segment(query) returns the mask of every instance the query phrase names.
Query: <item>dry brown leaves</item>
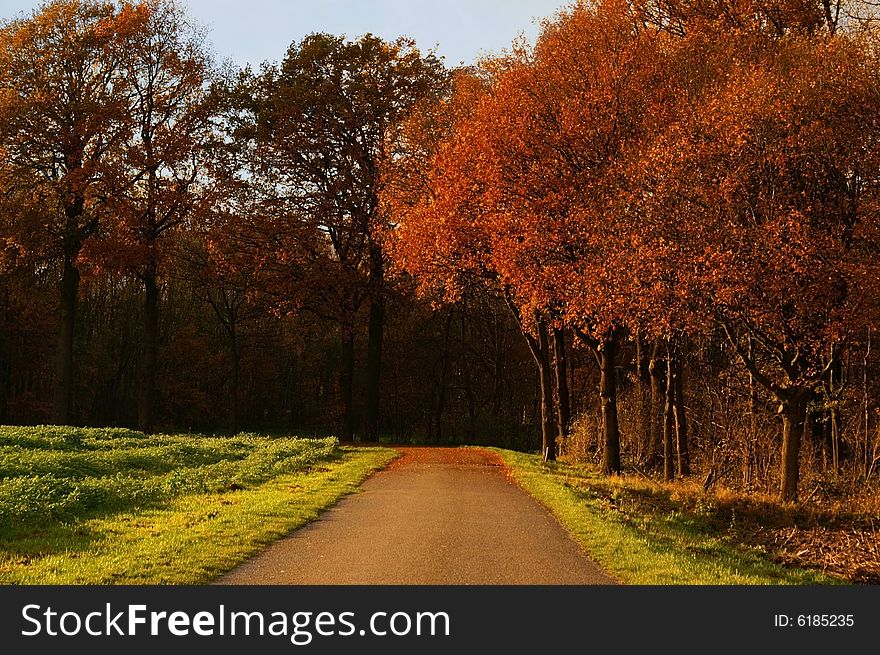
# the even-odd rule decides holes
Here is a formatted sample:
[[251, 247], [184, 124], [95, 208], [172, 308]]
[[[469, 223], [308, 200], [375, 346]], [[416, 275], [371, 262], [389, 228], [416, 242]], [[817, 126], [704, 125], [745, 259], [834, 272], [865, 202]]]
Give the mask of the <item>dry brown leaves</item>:
[[806, 528], [793, 526], [781, 528], [759, 528], [751, 541], [761, 544], [781, 563], [803, 567], [818, 568], [828, 573], [841, 576], [855, 583], [880, 584], [880, 535], [877, 527], [830, 527], [818, 526]]

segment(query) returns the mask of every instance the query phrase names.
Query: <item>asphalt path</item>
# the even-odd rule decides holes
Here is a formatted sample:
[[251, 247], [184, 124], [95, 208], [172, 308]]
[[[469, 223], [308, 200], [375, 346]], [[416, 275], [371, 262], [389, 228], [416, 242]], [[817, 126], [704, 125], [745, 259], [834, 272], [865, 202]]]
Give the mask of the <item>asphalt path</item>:
[[379, 585], [402, 584], [615, 584], [615, 580], [601, 570], [570, 537], [549, 512], [508, 478], [502, 463], [492, 452], [469, 448], [400, 448], [404, 455], [389, 467], [366, 480], [360, 493], [348, 496], [315, 521], [284, 538], [218, 580], [219, 584], [362, 584]]

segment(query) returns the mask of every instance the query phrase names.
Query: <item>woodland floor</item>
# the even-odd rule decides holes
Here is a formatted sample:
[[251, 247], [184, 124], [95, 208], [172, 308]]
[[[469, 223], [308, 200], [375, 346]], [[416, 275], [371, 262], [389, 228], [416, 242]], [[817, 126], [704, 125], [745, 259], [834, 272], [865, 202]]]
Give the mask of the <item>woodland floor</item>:
[[632, 478], [632, 483], [608, 488], [591, 484], [593, 493], [602, 493], [619, 504], [622, 494], [635, 513], [654, 516], [678, 512], [685, 513], [697, 519], [726, 541], [764, 551], [769, 559], [784, 565], [816, 570], [858, 584], [880, 584], [880, 518], [876, 499], [865, 496], [861, 499], [829, 492], [809, 494], [805, 502], [795, 505], [783, 505], [775, 500], [757, 495], [744, 495], [722, 490], [706, 493], [695, 484], [681, 481], [668, 485]]
[[[841, 576], [855, 583], [880, 584], [880, 519], [866, 515], [832, 511], [808, 509], [797, 512], [794, 516], [773, 518], [755, 517], [752, 521], [741, 520], [732, 533], [744, 544], [761, 546], [772, 554], [775, 560], [782, 563], [807, 568], [818, 568], [828, 573]], [[743, 519], [748, 518], [748, 513], [743, 513]]]

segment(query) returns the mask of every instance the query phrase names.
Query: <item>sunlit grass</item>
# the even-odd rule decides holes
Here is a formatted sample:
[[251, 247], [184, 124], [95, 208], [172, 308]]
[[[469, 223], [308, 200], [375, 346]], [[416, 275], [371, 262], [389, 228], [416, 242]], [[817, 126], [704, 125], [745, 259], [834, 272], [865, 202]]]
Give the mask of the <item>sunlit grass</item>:
[[710, 512], [701, 513], [699, 505], [666, 502], [670, 499], [655, 485], [639, 479], [626, 477], [606, 478], [587, 469], [559, 463], [544, 464], [538, 456], [498, 449], [516, 482], [547, 507], [582, 546], [605, 570], [628, 584], [661, 585], [685, 585], [838, 584], [842, 581], [817, 571], [781, 566], [759, 549], [745, 547], [725, 539], [723, 531], [710, 519]]
[[340, 447], [335, 439], [268, 438], [250, 435], [230, 439], [193, 436], [147, 436], [129, 431], [101, 431], [60, 428], [0, 428], [0, 584], [195, 584], [207, 582], [261, 550], [265, 545], [317, 517], [320, 511], [354, 490], [371, 472], [385, 465], [397, 454], [391, 449]]

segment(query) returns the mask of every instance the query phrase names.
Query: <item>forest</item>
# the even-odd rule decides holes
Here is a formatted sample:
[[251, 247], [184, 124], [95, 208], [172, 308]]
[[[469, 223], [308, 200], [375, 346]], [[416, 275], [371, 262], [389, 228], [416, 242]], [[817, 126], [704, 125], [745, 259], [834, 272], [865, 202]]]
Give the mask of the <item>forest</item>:
[[880, 42], [870, 3], [838, 0], [608, 0], [574, 2], [543, 22], [536, 44], [521, 42], [470, 67], [451, 68], [404, 36], [392, 43], [368, 34], [352, 39], [318, 32], [290, 45], [284, 60], [242, 70], [219, 62], [206, 45], [206, 32], [173, 0], [54, 0], [0, 23], [0, 424], [129, 427], [145, 432], [298, 434], [369, 443], [486, 444], [594, 463], [607, 475], [626, 473], [795, 500], [874, 497], [880, 475], [880, 350], [876, 328], [880, 306]]

